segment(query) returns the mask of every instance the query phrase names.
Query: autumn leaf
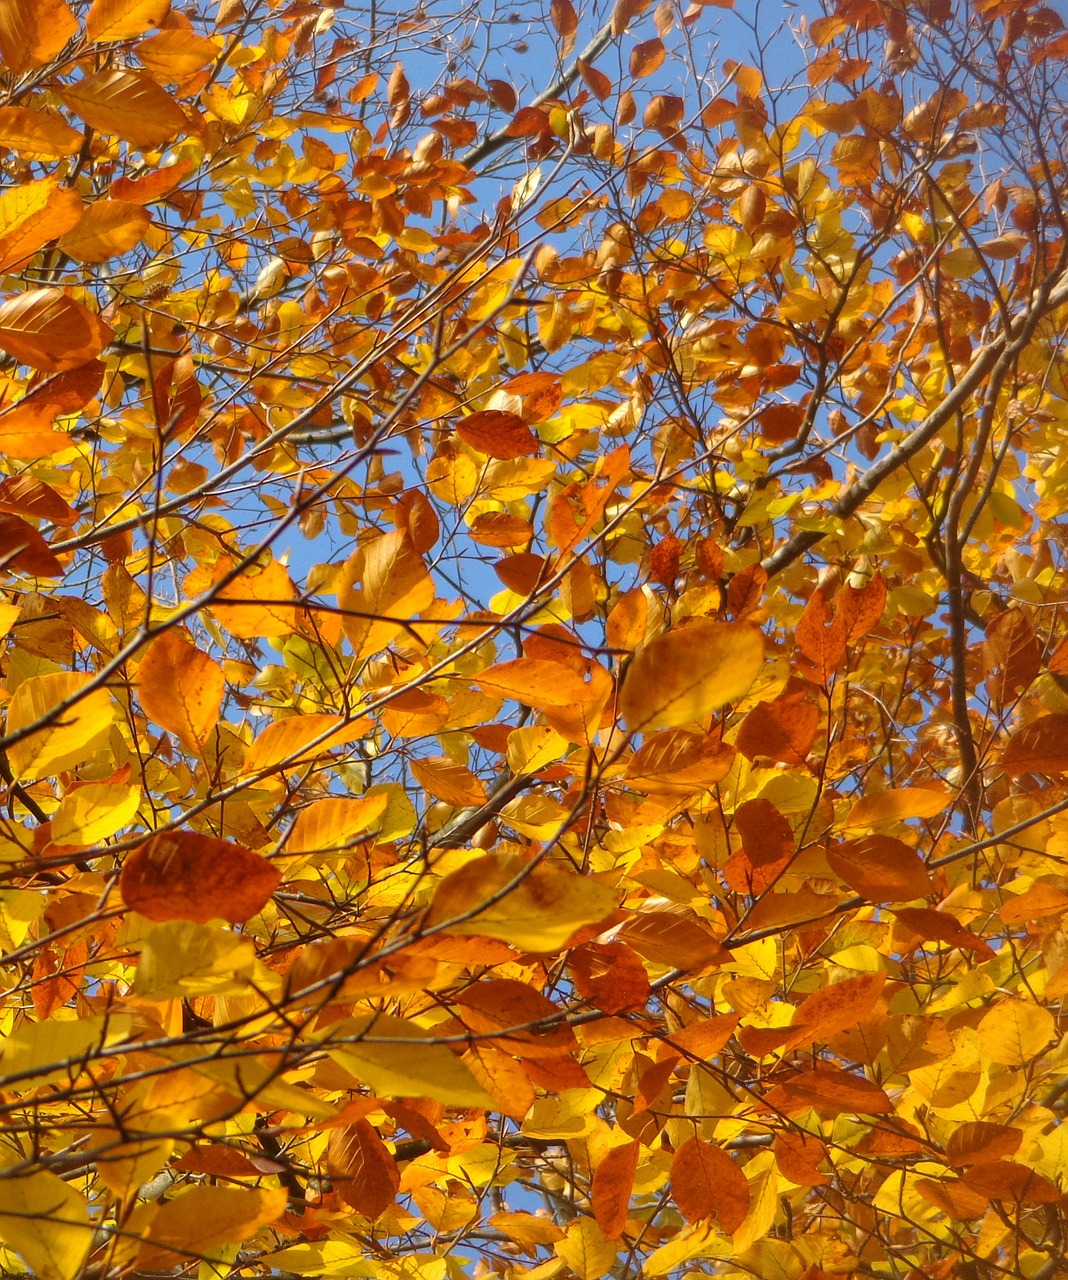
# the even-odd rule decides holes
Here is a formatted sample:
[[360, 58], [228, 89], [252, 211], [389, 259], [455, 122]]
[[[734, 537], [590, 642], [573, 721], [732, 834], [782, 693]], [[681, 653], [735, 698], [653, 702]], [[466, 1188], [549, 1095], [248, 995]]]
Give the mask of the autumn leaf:
[[47, 372], [71, 369], [95, 358], [110, 342], [113, 332], [97, 315], [59, 289], [45, 288], [27, 292], [0, 304], [0, 346], [17, 360]]
[[617, 898], [609, 886], [553, 867], [527, 866], [515, 855], [477, 857], [445, 878], [436, 890], [427, 920], [427, 926], [454, 934], [467, 934], [497, 938], [530, 951], [552, 951], [563, 945], [582, 926], [596, 922], [610, 914]]
[[671, 1163], [671, 1183], [673, 1195], [684, 1217], [690, 1222], [713, 1217], [717, 1218], [724, 1232], [732, 1235], [744, 1222], [750, 1208], [750, 1189], [744, 1173], [731, 1157], [715, 1144], [691, 1136], [677, 1149]]
[[277, 869], [265, 859], [242, 845], [185, 831], [155, 834], [126, 857], [122, 869], [119, 888], [126, 906], [155, 921], [190, 920], [204, 923], [217, 918], [240, 924], [258, 913], [270, 898], [281, 878]]
[[489, 457], [507, 460], [536, 454], [540, 448], [540, 443], [520, 416], [498, 410], [480, 410], [459, 420], [456, 425], [457, 436], [465, 444]]
[[221, 667], [211, 658], [196, 648], [183, 632], [167, 630], [150, 643], [138, 668], [138, 687], [141, 704], [147, 714], [161, 726], [176, 735], [189, 750], [202, 753], [209, 735], [218, 721], [225, 688], [225, 678]]
[[703, 719], [719, 708], [743, 696], [755, 681], [764, 663], [763, 644], [758, 630], [745, 624], [721, 624], [697, 619], [687, 627], [671, 631], [657, 637], [637, 653], [628, 668], [621, 695], [621, 711], [631, 729], [646, 731], [653, 728], [678, 727]]

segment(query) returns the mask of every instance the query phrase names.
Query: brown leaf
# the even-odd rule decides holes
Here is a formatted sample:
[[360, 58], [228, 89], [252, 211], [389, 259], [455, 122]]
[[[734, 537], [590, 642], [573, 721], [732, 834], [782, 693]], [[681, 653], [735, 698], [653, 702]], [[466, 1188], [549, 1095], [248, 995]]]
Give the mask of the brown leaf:
[[352, 1125], [331, 1131], [327, 1149], [326, 1163], [330, 1178], [341, 1200], [363, 1216], [373, 1221], [382, 1215], [393, 1203], [400, 1185], [400, 1174], [395, 1160], [376, 1130], [367, 1120], [359, 1119]]
[[827, 1067], [803, 1072], [780, 1087], [791, 1100], [831, 1114], [853, 1113], [868, 1114], [891, 1114], [895, 1108], [883, 1089], [863, 1077], [835, 1068]]
[[591, 1004], [609, 1015], [643, 1008], [650, 990], [648, 974], [645, 967], [631, 949], [619, 941], [606, 943], [589, 943], [572, 949], [568, 956], [569, 969], [578, 994]]
[[934, 890], [933, 882], [916, 850], [895, 837], [873, 834], [854, 840], [845, 841], [826, 849], [828, 867], [855, 892], [873, 902], [904, 902], [930, 895]]
[[820, 715], [818, 707], [812, 702], [784, 698], [757, 704], [746, 716], [739, 729], [736, 740], [737, 749], [751, 761], [761, 757], [788, 764], [804, 764], [819, 729]]
[[672, 1160], [670, 1175], [672, 1192], [679, 1210], [688, 1222], [716, 1217], [724, 1233], [731, 1234], [741, 1226], [749, 1212], [750, 1192], [748, 1181], [739, 1165], [720, 1147], [692, 1136], [678, 1148]]
[[0, 513], [0, 571], [17, 571], [31, 576], [48, 577], [61, 577], [64, 573], [64, 566], [51, 550], [42, 535], [30, 524], [16, 515]]
[[125, 905], [154, 921], [182, 919], [203, 923], [219, 918], [237, 925], [258, 914], [270, 899], [282, 876], [269, 861], [240, 844], [188, 831], [174, 831], [154, 835], [125, 857], [118, 887]]
[[795, 847], [795, 840], [792, 828], [777, 808], [768, 799], [758, 798], [743, 803], [736, 811], [734, 817], [734, 828], [741, 838], [743, 848], [753, 867], [778, 862]]
[[592, 1204], [595, 1221], [606, 1239], [616, 1239], [622, 1234], [629, 1216], [630, 1203], [641, 1147], [640, 1142], [633, 1141], [611, 1148], [602, 1158], [595, 1169], [592, 1182]]
[[1068, 713], [1053, 713], [1041, 716], [1013, 734], [1001, 755], [1000, 764], [1005, 773], [1013, 778], [1028, 773], [1056, 775], [1068, 773]]

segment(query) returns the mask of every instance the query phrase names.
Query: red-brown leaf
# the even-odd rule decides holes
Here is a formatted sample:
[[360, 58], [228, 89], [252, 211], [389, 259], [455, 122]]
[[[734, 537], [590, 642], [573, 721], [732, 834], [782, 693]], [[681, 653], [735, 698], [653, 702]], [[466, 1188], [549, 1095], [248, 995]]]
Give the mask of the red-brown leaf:
[[155, 834], [127, 856], [120, 876], [120, 890], [125, 906], [155, 921], [182, 919], [205, 923], [215, 918], [240, 924], [258, 913], [269, 901], [281, 878], [278, 869], [264, 858], [239, 844], [185, 830]]

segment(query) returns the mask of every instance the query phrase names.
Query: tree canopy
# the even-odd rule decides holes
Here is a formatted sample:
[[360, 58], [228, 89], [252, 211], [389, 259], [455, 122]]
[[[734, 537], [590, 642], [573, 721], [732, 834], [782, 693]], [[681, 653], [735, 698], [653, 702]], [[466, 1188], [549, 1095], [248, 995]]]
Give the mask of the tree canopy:
[[712, 1275], [763, 1280], [1054, 1280], [1067, 1247], [1068, 911], [1068, 33], [1055, 9], [1032, 0], [827, 0], [798, 7], [650, 0], [385, 4], [270, 0], [5, 0], [0, 7], [0, 995], [0, 1273], [54, 1280], [311, 1276], [390, 1280], [589, 1280]]

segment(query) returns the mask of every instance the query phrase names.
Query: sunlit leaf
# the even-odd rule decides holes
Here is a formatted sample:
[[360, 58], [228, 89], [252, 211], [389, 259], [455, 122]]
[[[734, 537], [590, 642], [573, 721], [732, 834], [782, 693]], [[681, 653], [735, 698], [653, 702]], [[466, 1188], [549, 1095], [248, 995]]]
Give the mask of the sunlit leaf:
[[764, 647], [759, 631], [745, 624], [722, 624], [697, 619], [689, 625], [658, 636], [636, 654], [628, 669], [621, 696], [621, 710], [629, 726], [635, 730], [681, 726], [702, 720], [718, 708], [743, 696], [757, 679], [764, 662]]
[[153, 920], [190, 920], [204, 923], [217, 918], [239, 924], [258, 913], [270, 898], [280, 880], [280, 872], [266, 859], [239, 844], [184, 830], [154, 835], [125, 857], [120, 882], [122, 897], [128, 907]]

